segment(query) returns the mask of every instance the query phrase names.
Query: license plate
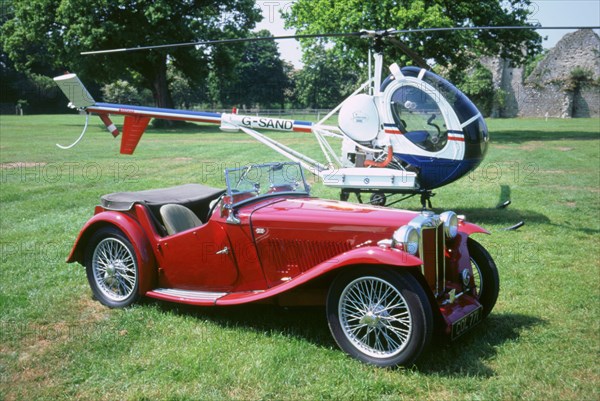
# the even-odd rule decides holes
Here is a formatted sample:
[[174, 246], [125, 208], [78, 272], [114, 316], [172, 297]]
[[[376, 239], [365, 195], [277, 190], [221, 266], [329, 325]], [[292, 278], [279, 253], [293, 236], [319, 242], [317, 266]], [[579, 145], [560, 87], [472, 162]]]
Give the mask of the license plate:
[[458, 320], [452, 324], [452, 329], [451, 338], [454, 339], [462, 335], [474, 326], [481, 321], [482, 315], [482, 308], [480, 305], [479, 307], [462, 318]]

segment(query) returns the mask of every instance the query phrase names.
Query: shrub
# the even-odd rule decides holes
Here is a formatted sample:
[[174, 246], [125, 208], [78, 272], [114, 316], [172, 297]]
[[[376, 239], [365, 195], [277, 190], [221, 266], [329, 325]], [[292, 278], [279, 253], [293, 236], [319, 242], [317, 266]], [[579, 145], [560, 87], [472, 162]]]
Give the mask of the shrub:
[[103, 98], [105, 102], [123, 104], [134, 104], [138, 105], [143, 104], [148, 104], [152, 103], [152, 96], [149, 90], [145, 89], [140, 90], [126, 80], [118, 80], [112, 83], [104, 85], [101, 90], [102, 90]]

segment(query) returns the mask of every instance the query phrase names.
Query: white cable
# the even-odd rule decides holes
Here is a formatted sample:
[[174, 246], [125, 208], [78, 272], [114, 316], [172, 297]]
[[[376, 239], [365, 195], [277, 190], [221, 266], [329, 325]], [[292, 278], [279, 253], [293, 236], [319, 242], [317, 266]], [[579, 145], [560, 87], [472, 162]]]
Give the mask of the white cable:
[[82, 139], [87, 130], [89, 119], [89, 113], [86, 113], [86, 119], [84, 127], [82, 132], [78, 139], [75, 142], [68, 146], [63, 146], [59, 144], [56, 144], [56, 146], [64, 150], [70, 149], [71, 148], [78, 144]]

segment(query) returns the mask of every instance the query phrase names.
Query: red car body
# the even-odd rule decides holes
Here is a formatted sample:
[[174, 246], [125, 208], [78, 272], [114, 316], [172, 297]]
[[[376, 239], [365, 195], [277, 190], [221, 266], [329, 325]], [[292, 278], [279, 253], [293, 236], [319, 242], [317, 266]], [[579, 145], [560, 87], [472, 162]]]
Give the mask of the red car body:
[[[231, 208], [232, 198], [239, 195], [213, 189], [208, 198], [196, 203], [196, 214], [208, 213], [203, 224], [171, 235], [165, 234], [160, 216], [155, 211], [160, 205], [136, 200], [136, 193], [127, 194], [133, 200], [125, 207], [111, 207], [110, 200], [104, 199], [103, 206], [97, 206], [94, 215], [83, 227], [67, 260], [89, 266], [94, 239], [99, 230], [110, 228], [120, 233], [132, 246], [137, 268], [135, 295], [200, 306], [233, 305], [254, 302], [271, 302], [287, 305], [305, 305], [326, 304], [332, 284], [342, 272], [371, 268], [389, 270], [411, 276], [421, 287], [436, 328], [451, 337], [457, 337], [487, 315], [493, 305], [482, 305], [475, 280], [488, 280], [485, 272], [474, 272], [473, 257], [470, 253], [469, 236], [475, 233], [488, 233], [484, 229], [459, 219], [455, 238], [446, 238], [443, 225], [431, 211], [421, 213], [310, 197], [306, 192], [278, 192], [276, 188], [264, 196], [252, 197]], [[434, 227], [420, 231], [419, 252], [413, 255], [390, 241], [397, 229], [423, 217], [436, 218]], [[177, 198], [178, 188], [160, 191], [175, 198], [164, 202], [186, 204]], [[363, 316], [360, 322], [367, 327], [375, 327], [378, 323]], [[383, 362], [358, 357], [362, 360], [384, 366], [390, 365], [387, 356]], [[412, 362], [419, 353], [391, 364]]]

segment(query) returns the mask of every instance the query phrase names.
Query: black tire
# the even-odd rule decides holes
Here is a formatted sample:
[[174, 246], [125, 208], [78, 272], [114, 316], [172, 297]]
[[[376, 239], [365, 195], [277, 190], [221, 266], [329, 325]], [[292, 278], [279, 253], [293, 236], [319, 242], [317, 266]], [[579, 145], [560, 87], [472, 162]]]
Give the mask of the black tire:
[[385, 206], [387, 199], [386, 195], [382, 192], [376, 192], [371, 195], [370, 200], [370, 204], [377, 206]]
[[341, 273], [333, 282], [328, 293], [326, 307], [327, 318], [331, 332], [339, 347], [351, 356], [363, 362], [382, 367], [393, 367], [399, 365], [410, 366], [430, 343], [433, 329], [433, 319], [431, 306], [423, 288], [410, 273], [375, 267], [367, 267]]
[[121, 231], [113, 227], [103, 227], [93, 234], [87, 245], [85, 255], [85, 262], [87, 278], [95, 298], [104, 305], [113, 308], [124, 308], [139, 300], [139, 284], [138, 263], [134, 249], [131, 243]]
[[467, 244], [470, 256], [473, 273], [473, 279], [476, 287], [473, 289], [474, 295], [482, 305], [483, 309], [483, 318], [487, 317], [495, 305], [499, 294], [499, 276], [497, 268], [491, 256], [483, 246], [471, 238], [469, 238]]

